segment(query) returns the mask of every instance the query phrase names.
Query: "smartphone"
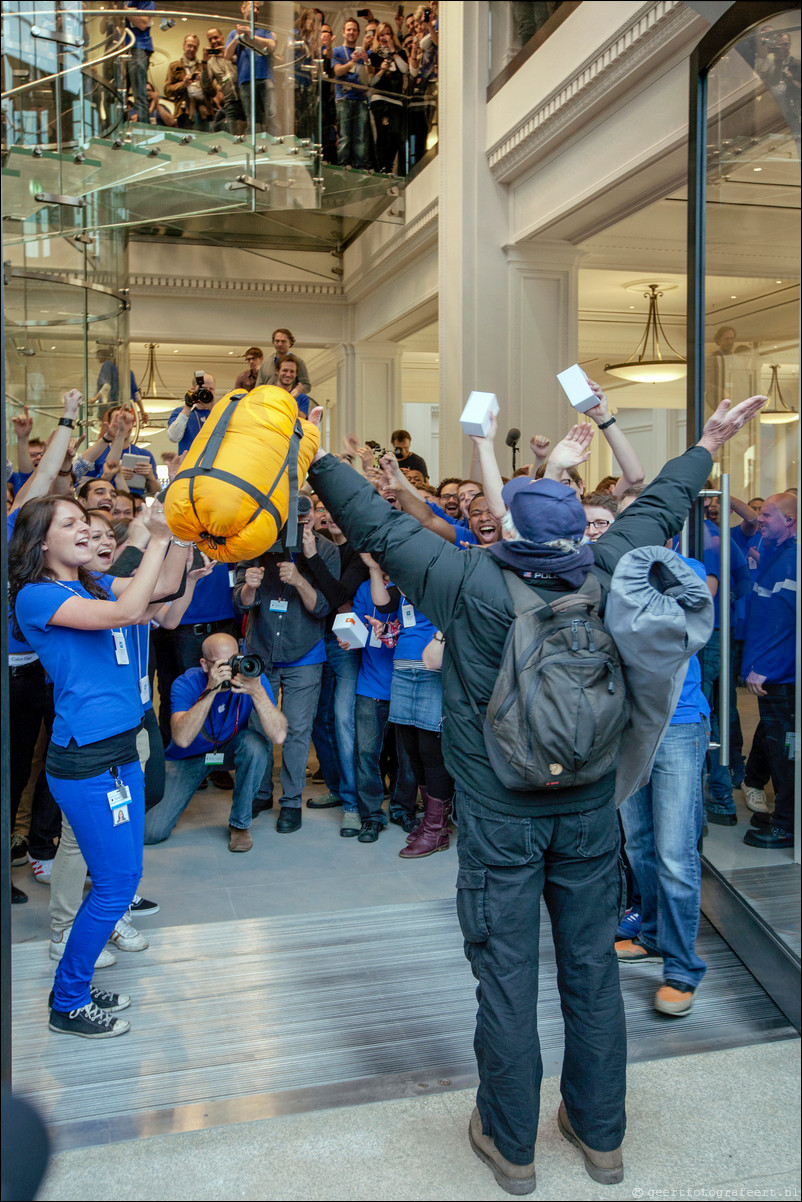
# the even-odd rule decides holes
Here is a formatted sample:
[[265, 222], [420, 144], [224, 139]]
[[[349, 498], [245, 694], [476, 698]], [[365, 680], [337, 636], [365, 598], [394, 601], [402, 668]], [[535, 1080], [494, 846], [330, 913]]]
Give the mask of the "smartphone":
[[358, 9], [356, 14], [358, 18], [359, 17], [369, 18], [370, 14], [370, 9]]
[[403, 4], [399, 4], [397, 8], [396, 14], [398, 18], [403, 18], [404, 14], [404, 8]]

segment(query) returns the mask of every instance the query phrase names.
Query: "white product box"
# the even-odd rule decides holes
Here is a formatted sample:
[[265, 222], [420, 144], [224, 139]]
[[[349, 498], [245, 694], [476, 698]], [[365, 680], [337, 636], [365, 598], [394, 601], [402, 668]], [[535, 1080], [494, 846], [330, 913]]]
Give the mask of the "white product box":
[[599, 399], [591, 389], [587, 376], [579, 365], [575, 364], [558, 374], [557, 377], [571, 404], [578, 412], [584, 413], [599, 403]]
[[460, 418], [460, 423], [465, 434], [486, 437], [490, 427], [490, 417], [499, 413], [499, 403], [495, 394], [473, 391], [469, 396]]
[[353, 613], [341, 613], [335, 618], [332, 629], [337, 638], [348, 643], [350, 649], [358, 649], [365, 647], [368, 637], [368, 630], [365, 624]]

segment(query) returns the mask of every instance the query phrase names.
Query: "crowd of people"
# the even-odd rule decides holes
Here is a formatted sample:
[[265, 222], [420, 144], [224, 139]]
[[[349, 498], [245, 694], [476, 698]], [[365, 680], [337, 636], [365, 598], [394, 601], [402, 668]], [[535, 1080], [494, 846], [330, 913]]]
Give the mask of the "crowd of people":
[[[406, 429], [394, 430], [389, 448], [348, 436], [342, 456], [318, 452], [299, 500], [299, 551], [270, 551], [238, 565], [211, 562], [165, 526], [154, 457], [131, 443], [133, 407], [119, 402], [107, 408], [95, 442], [79, 451], [72, 437], [82, 398], [68, 391], [63, 416], [46, 444], [34, 439], [27, 411], [17, 417], [18, 471], [8, 473], [12, 827], [25, 786], [34, 788], [27, 831], [14, 827], [11, 856], [51, 887], [51, 957], [58, 962], [50, 1005], [50, 1030], [95, 1038], [124, 1034], [129, 998], [95, 988], [93, 969], [148, 944], [132, 920], [159, 907], [138, 893], [144, 845], [180, 838], [180, 817], [207, 781], [232, 793], [226, 833], [232, 854], [251, 851], [253, 818], [275, 806], [278, 834], [300, 831], [312, 743], [326, 794], [306, 797], [306, 807], [340, 809], [339, 836], [371, 845], [392, 822], [407, 835], [400, 857], [414, 861], [448, 849], [458, 822], [458, 911], [480, 993], [480, 1028], [507, 1007], [515, 1019], [476, 1041], [482, 1084], [469, 1138], [504, 1186], [527, 1183], [537, 1121], [537, 1099], [525, 1082], [498, 1078], [497, 1058], [538, 1075], [533, 999], [537, 986], [537, 900], [543, 891], [561, 948], [560, 988], [567, 1016], [562, 1132], [579, 1145], [595, 1180], [619, 1180], [623, 1109], [623, 1018], [616, 965], [654, 959], [665, 964], [654, 1007], [677, 1018], [689, 1013], [705, 968], [695, 949], [700, 897], [699, 838], [704, 822], [733, 822], [732, 789], [741, 786], [754, 817], [745, 842], [768, 849], [793, 842], [793, 766], [786, 743], [793, 726], [796, 497], [792, 491], [732, 504], [732, 601], [743, 681], [759, 702], [760, 722], [745, 766], [734, 738], [730, 765], [705, 764], [710, 727], [718, 712], [718, 598], [723, 514], [708, 502], [703, 563], [665, 549], [667, 582], [699, 614], [704, 636], [670, 698], [650, 767], [615, 810], [616, 767], [575, 769], [587, 716], [576, 715], [569, 746], [544, 783], [511, 786], [486, 747], [485, 716], [513, 625], [528, 619], [509, 577], [514, 576], [556, 616], [564, 595], [588, 608], [587, 620], [568, 622], [573, 642], [601, 616], [620, 561], [634, 548], [670, 546], [712, 468], [712, 455], [766, 400], [719, 405], [699, 442], [646, 486], [638, 458], [594, 384], [598, 404], [556, 446], [534, 434], [531, 463], [504, 480], [494, 453], [495, 424], [474, 442], [473, 478], [447, 477], [435, 486]], [[295, 396], [300, 414], [318, 420], [307, 369], [287, 328], [274, 330], [271, 354], [251, 345], [234, 388], [276, 384]], [[173, 477], [214, 406], [216, 382], [207, 372], [199, 374], [168, 422], [168, 471]], [[580, 472], [598, 427], [622, 471], [588, 491]], [[506, 1001], [508, 964], [522, 957], [527, 969]], [[619, 893], [617, 865], [623, 855], [629, 865], [627, 897]], [[604, 1098], [593, 1103], [592, 1081], [605, 1081]], [[33, 770], [41, 730], [44, 770]], [[274, 749], [281, 746], [281, 775], [274, 781]], [[513, 1110], [509, 1090], [530, 1098]]]
[[[406, 14], [400, 5], [391, 22], [380, 22], [369, 9], [359, 10], [362, 20], [350, 16], [342, 25], [340, 44], [335, 44], [335, 31], [320, 8], [301, 8], [293, 32], [283, 37], [260, 23], [260, 2], [240, 4], [242, 20], [228, 34], [213, 25], [204, 31], [206, 45], [201, 49], [201, 34], [191, 31], [184, 36], [181, 58], [168, 63], [162, 98], [147, 71], [154, 48], [152, 24], [155, 0], [126, 0], [126, 21], [134, 39], [128, 75], [131, 120], [201, 132], [221, 130], [239, 136], [252, 128], [276, 136], [290, 132], [321, 146], [325, 161], [366, 170], [404, 174], [425, 154], [430, 131], [436, 120], [438, 37], [438, 0]], [[294, 126], [285, 129], [282, 90], [294, 93]]]

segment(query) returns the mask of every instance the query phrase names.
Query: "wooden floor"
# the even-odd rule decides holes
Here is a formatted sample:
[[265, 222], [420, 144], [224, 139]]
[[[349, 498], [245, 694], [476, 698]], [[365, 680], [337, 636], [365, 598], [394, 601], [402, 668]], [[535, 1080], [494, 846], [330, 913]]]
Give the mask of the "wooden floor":
[[[151, 949], [135, 956], [120, 954], [117, 966], [96, 975], [97, 984], [132, 994], [131, 1033], [105, 1042], [66, 1038], [48, 1031], [46, 1001], [53, 975], [45, 941], [28, 942], [14, 946], [14, 1088], [35, 1102], [48, 1123], [57, 1148], [79, 1147], [302, 1111], [466, 1087], [476, 1079], [472, 1043], [475, 1009], [474, 982], [463, 953], [453, 900], [440, 899], [328, 913], [164, 927], [151, 933]], [[662, 972], [659, 965], [626, 966], [621, 973], [633, 1062], [796, 1037], [786, 1020], [704, 919], [697, 950], [710, 967], [691, 1015], [680, 1021], [655, 1015], [650, 1002]], [[546, 1075], [559, 1073], [562, 1034], [549, 925], [544, 913], [541, 946], [540, 1026]]]

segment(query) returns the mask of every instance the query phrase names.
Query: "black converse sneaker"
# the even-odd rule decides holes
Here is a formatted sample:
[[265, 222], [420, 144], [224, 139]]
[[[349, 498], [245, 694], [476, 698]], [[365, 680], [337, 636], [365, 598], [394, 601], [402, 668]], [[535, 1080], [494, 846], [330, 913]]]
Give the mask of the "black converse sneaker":
[[160, 907], [158, 903], [139, 896], [136, 893], [129, 907], [129, 911], [131, 915], [135, 914], [140, 916], [155, 915], [160, 911]]
[[[90, 986], [90, 1001], [97, 1007], [111, 1013], [127, 1009], [131, 1004], [132, 998], [127, 995], [110, 992]], [[54, 1004], [54, 990], [51, 990], [48, 1000], [48, 1005], [51, 1010]]]
[[84, 1006], [66, 1013], [50, 1009], [49, 1027], [53, 1032], [70, 1034], [93, 1039], [108, 1038], [125, 1034], [130, 1030], [130, 1023], [125, 1020], [115, 1018], [112, 1014], [91, 1002]]

